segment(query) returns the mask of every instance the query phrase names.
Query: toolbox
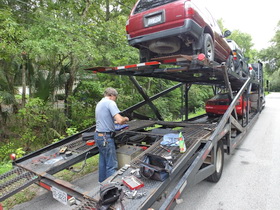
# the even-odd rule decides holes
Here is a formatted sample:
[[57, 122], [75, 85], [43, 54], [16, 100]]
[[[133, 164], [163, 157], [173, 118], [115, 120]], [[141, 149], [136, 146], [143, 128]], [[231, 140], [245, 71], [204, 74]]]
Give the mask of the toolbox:
[[133, 175], [129, 176], [126, 176], [122, 178], [122, 180], [125, 186], [126, 186], [131, 190], [137, 190], [143, 187], [144, 187], [144, 183]]
[[133, 158], [134, 159], [137, 156], [143, 151], [141, 147], [130, 145], [124, 145], [117, 149], [117, 153], [118, 165], [119, 168], [123, 167], [125, 164], [129, 164]]

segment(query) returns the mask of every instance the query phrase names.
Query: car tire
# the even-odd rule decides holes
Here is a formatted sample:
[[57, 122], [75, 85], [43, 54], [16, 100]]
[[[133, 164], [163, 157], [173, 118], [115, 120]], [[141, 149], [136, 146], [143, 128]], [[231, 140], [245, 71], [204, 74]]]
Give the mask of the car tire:
[[217, 142], [216, 156], [215, 167], [215, 172], [213, 174], [206, 178], [206, 180], [210, 182], [217, 183], [220, 179], [222, 175], [223, 168], [224, 162], [224, 154], [223, 141], [221, 140]]
[[203, 42], [202, 50], [201, 50], [204, 55], [205, 53], [206, 58], [207, 58], [211, 61], [215, 60], [214, 59], [214, 47], [213, 40], [210, 34], [209, 33], [205, 33], [204, 35]]
[[230, 55], [227, 60], [226, 65], [228, 72], [235, 72], [235, 67], [233, 57], [234, 56]]

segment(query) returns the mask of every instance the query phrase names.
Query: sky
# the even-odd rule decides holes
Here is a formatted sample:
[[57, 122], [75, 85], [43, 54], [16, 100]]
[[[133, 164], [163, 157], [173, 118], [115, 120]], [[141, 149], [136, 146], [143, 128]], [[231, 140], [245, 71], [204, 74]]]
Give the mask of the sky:
[[249, 33], [252, 37], [252, 41], [254, 44], [253, 48], [260, 50], [267, 47], [271, 45], [269, 42], [273, 37], [275, 35], [277, 23], [280, 21], [280, 0], [267, 0], [263, 1], [251, 0], [236, 0], [232, 1], [226, 0], [205, 0], [207, 7], [215, 19], [219, 19], [222, 18], [224, 27], [231, 31], [238, 30], [244, 33]]

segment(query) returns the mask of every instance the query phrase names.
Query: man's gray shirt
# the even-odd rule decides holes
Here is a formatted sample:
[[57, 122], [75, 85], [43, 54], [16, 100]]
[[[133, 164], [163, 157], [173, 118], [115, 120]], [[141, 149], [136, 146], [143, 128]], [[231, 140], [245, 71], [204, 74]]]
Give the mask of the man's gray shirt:
[[95, 110], [96, 122], [96, 131], [101, 132], [110, 132], [115, 131], [115, 127], [114, 118], [113, 118], [116, 114], [120, 113], [120, 111], [115, 102], [115, 101], [109, 99], [105, 97], [100, 101], [98, 103]]

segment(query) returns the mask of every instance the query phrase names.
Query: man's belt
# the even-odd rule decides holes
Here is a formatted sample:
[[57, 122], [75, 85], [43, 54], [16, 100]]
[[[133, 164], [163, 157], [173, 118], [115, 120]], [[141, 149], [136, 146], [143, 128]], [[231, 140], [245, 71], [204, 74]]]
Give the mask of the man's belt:
[[102, 136], [109, 135], [112, 137], [114, 133], [115, 132], [102, 132], [96, 131], [98, 134], [98, 136]]

